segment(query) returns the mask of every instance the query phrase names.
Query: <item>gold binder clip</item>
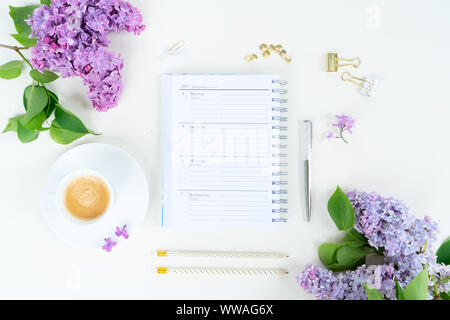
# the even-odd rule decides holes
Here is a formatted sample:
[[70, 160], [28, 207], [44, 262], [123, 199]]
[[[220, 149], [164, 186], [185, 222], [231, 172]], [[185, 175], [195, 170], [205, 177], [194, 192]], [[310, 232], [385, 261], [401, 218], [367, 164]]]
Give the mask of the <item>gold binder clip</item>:
[[[359, 67], [361, 63], [361, 59], [357, 57], [350, 59], [343, 58], [339, 58], [337, 53], [328, 53], [327, 58], [327, 71], [330, 72], [337, 72], [339, 67], [352, 66], [355, 68]], [[340, 61], [345, 62], [347, 63], [339, 64]]]
[[342, 80], [344, 81], [348, 81], [352, 83], [361, 88], [361, 94], [371, 97], [372, 97], [374, 88], [376, 81], [373, 77], [366, 77], [360, 78], [352, 75], [348, 72], [344, 72], [342, 75]]

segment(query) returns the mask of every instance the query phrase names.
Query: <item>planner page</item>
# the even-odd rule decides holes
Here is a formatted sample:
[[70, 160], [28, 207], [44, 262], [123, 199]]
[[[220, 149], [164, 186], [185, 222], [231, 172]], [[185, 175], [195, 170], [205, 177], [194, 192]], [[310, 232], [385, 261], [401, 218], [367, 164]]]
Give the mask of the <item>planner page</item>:
[[280, 79], [275, 75], [197, 74], [165, 74], [164, 78], [163, 187], [163, 227], [195, 226], [274, 225], [273, 220], [276, 216], [273, 204], [273, 189], [274, 162], [278, 161], [273, 153], [273, 146], [277, 137], [273, 132], [278, 128], [273, 125], [273, 109], [280, 96], [273, 83]]

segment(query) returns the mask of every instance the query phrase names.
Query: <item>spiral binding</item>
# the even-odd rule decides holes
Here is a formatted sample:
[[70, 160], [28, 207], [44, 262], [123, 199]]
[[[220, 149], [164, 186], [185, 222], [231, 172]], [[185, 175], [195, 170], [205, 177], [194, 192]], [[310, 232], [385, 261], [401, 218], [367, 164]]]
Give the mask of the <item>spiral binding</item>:
[[288, 202], [288, 200], [286, 199], [280, 199], [276, 200], [272, 200], [272, 203], [275, 204], [287, 204]]
[[273, 157], [285, 158], [289, 156], [288, 155], [283, 153], [273, 153], [272, 156]]
[[272, 119], [273, 120], [284, 121], [284, 122], [288, 121], [288, 118], [286, 117], [273, 116]]
[[288, 136], [285, 134], [288, 129], [287, 123], [289, 118], [285, 115], [288, 111], [288, 108], [284, 105], [288, 103], [288, 99], [279, 96], [282, 95], [287, 94], [288, 90], [282, 87], [288, 84], [288, 82], [284, 80], [273, 80], [272, 82], [276, 87], [272, 89], [272, 101], [274, 104], [272, 107], [272, 128], [273, 132], [272, 137], [272, 156], [274, 160], [272, 164], [273, 169], [272, 176], [274, 178], [272, 182], [272, 202], [273, 206], [272, 211], [273, 217], [271, 221], [277, 223], [289, 221], [285, 216], [289, 210], [285, 206], [288, 202], [285, 196], [286, 196], [288, 192], [285, 187], [288, 185], [288, 181], [284, 178], [288, 176], [287, 167], [288, 164], [285, 160], [288, 156], [286, 152], [281, 152], [286, 150], [288, 147], [287, 142]]
[[287, 94], [288, 92], [288, 90], [286, 89], [272, 89], [273, 94], [274, 93]]
[[289, 166], [288, 165], [288, 163], [286, 162], [280, 162], [276, 163], [273, 163], [272, 166], [285, 167]]
[[277, 85], [283, 86], [288, 84], [288, 81], [284, 80], [272, 80], [273, 85], [274, 84], [279, 84]]
[[288, 101], [287, 99], [277, 98], [272, 98], [273, 103], [274, 102], [277, 102], [283, 104], [287, 103]]
[[272, 107], [272, 111], [275, 112], [286, 112], [288, 111], [287, 107]]
[[284, 275], [289, 273], [286, 270], [278, 269], [254, 269], [232, 268], [210, 268], [188, 267], [160, 267], [156, 269], [158, 274], [184, 274], [207, 275], [228, 275], [251, 276], [269, 276]]
[[288, 219], [286, 218], [274, 218], [273, 217], [272, 222], [288, 222]]

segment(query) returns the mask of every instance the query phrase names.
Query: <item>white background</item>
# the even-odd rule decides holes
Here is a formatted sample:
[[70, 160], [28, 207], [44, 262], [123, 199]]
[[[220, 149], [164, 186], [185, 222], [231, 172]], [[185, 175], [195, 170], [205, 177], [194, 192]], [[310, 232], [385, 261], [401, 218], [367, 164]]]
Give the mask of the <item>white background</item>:
[[[99, 113], [92, 109], [80, 79], [60, 79], [49, 87], [60, 95], [63, 105], [78, 115], [88, 127], [104, 134], [99, 137], [87, 137], [68, 147], [57, 145], [44, 133], [34, 144], [22, 145], [14, 134], [0, 135], [0, 298], [40, 298], [235, 299], [301, 299], [312, 298], [296, 285], [295, 274], [308, 263], [318, 263], [317, 248], [321, 242], [339, 240], [339, 235], [326, 211], [326, 201], [338, 183], [342, 188], [372, 191], [404, 200], [414, 214], [421, 217], [426, 214], [440, 221], [441, 231], [439, 243], [450, 234], [450, 216], [447, 209], [450, 187], [449, 123], [450, 119], [450, 43], [447, 36], [450, 26], [450, 1], [377, 0], [308, 1], [270, 0], [132, 0], [133, 4], [142, 10], [148, 30], [139, 37], [129, 34], [112, 35], [111, 49], [121, 53], [125, 61], [123, 74], [125, 86], [119, 107], [106, 113]], [[290, 117], [290, 138], [289, 224], [269, 230], [162, 230], [161, 225], [161, 74], [166, 72], [237, 72], [278, 73], [289, 81]], [[132, 152], [141, 163], [151, 184], [151, 201], [144, 225], [126, 244], [116, 247], [111, 254], [71, 248], [54, 235], [45, 222], [40, 209], [42, 186], [52, 163], [63, 153], [75, 145], [88, 142], [112, 143]], [[247, 266], [284, 267], [291, 272], [289, 276], [278, 278], [262, 278], [182, 276], [172, 277], [154, 275], [154, 266], [165, 264], [151, 255], [158, 248], [185, 249], [284, 251], [292, 256], [286, 261], [170, 260], [171, 265]], [[314, 187], [312, 224], [304, 222], [301, 164], [299, 156], [298, 121], [306, 118], [314, 120]], [[361, 56], [361, 70], [348, 70], [358, 75], [375, 75], [378, 80], [374, 98], [368, 98], [359, 94], [354, 85], [340, 81], [340, 73], [325, 73], [326, 53], [335, 49], [345, 57]], [[9, 117], [22, 112], [22, 91], [31, 80], [25, 73], [17, 80], [0, 82], [0, 126], [4, 128]], [[352, 115], [358, 121], [349, 145], [324, 138], [333, 120], [333, 115], [342, 112]], [[293, 58], [293, 64], [285, 64], [276, 56], [250, 64], [242, 59], [247, 53], [257, 53], [261, 42], [282, 44]], [[21, 5], [32, 1], [2, 1], [0, 8], [0, 43], [15, 44], [8, 34], [15, 33], [6, 4]], [[187, 42], [185, 55], [159, 60], [160, 53], [167, 46], [182, 39]], [[17, 58], [14, 52], [1, 48], [0, 63]]]

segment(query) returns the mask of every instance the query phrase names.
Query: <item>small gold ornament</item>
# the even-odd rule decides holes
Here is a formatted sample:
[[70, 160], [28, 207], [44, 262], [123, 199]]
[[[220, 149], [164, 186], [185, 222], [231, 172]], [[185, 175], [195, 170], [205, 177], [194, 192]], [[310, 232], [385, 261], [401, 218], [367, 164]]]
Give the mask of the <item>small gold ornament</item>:
[[255, 54], [250, 54], [246, 56], [245, 55], [245, 60], [248, 62], [252, 62], [258, 59], [258, 56]]
[[[276, 52], [282, 59], [284, 61], [287, 63], [291, 63], [292, 62], [292, 58], [291, 57], [287, 55], [287, 51], [284, 49], [282, 45], [278, 44], [276, 45], [263, 43], [259, 45], [259, 48], [263, 57], [266, 58], [270, 57], [272, 52]], [[251, 62], [257, 59], [259, 57], [255, 54], [250, 54], [245, 57], [245, 61]]]

